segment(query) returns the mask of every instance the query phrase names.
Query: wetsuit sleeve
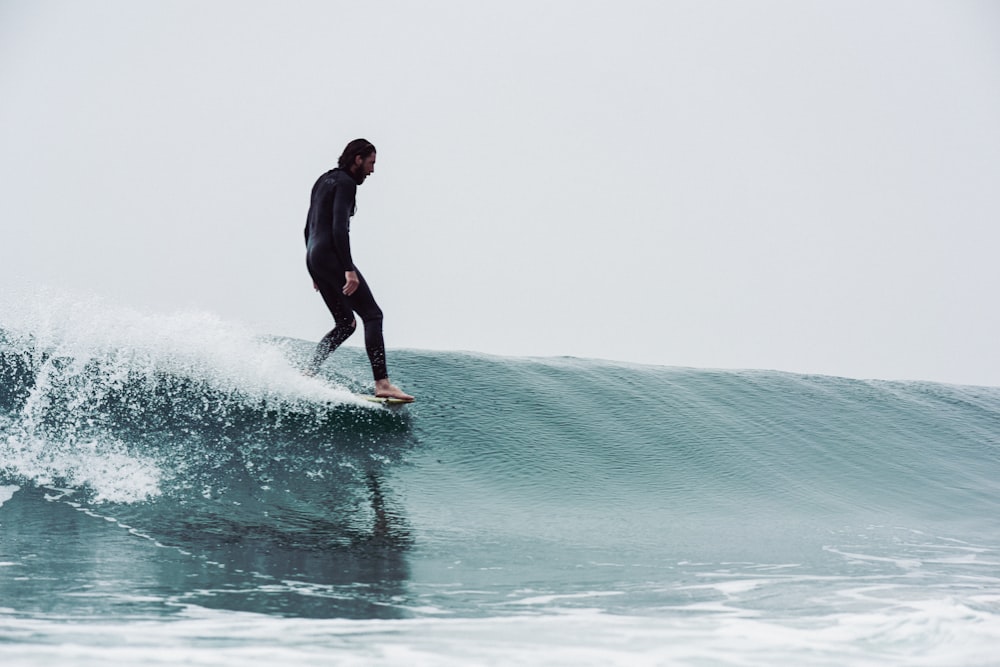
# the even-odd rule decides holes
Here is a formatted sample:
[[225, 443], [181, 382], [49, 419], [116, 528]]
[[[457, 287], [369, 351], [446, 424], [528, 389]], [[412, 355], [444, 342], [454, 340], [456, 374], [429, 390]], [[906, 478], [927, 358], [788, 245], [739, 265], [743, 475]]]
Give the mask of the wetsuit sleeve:
[[352, 260], [349, 235], [349, 225], [355, 199], [356, 187], [354, 183], [341, 182], [336, 186], [332, 211], [332, 234], [335, 253], [341, 265], [345, 271], [352, 271], [356, 270]]

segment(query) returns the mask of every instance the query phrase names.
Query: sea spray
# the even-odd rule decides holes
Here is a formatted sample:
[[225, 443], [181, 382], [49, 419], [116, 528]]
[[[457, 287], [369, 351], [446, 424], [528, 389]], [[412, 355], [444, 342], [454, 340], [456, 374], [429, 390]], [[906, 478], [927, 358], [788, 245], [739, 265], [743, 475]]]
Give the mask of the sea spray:
[[164, 477], [173, 477], [190, 459], [168, 445], [205, 441], [204, 431], [211, 427], [223, 433], [247, 412], [261, 416], [261, 429], [285, 419], [324, 421], [331, 405], [348, 405], [363, 411], [367, 407], [345, 388], [302, 375], [278, 344], [263, 342], [244, 327], [203, 312], [154, 313], [113, 305], [102, 299], [41, 291], [6, 299], [0, 323], [0, 377], [5, 387], [0, 415], [4, 423], [0, 438], [0, 470], [16, 479], [39, 484], [87, 488], [94, 500], [139, 501], [158, 494]]

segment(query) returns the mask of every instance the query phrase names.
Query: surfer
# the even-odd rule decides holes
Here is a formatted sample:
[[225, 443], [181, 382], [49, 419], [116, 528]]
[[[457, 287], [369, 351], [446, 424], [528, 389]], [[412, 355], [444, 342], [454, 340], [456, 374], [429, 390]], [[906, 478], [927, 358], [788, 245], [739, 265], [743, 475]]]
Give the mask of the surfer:
[[313, 187], [305, 231], [307, 251], [306, 262], [316, 290], [320, 293], [334, 320], [335, 326], [318, 344], [306, 373], [314, 376], [325, 359], [356, 330], [355, 312], [364, 324], [365, 345], [375, 380], [375, 396], [410, 401], [415, 399], [393, 385], [388, 378], [385, 349], [382, 330], [383, 315], [365, 279], [353, 262], [349, 238], [350, 219], [356, 211], [356, 190], [375, 169], [376, 147], [364, 139], [356, 139], [347, 145], [338, 161], [338, 166], [320, 176]]

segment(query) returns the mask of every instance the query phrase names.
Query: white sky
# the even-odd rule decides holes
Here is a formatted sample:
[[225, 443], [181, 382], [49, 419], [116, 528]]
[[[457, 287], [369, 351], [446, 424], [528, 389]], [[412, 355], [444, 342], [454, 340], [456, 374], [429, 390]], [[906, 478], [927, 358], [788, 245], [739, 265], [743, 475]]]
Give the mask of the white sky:
[[35, 284], [98, 295], [158, 312], [197, 308], [248, 324], [257, 332], [317, 340], [331, 321], [305, 270], [302, 231], [311, 186], [349, 140], [363, 135], [380, 149], [376, 173], [359, 190], [359, 210], [352, 226], [353, 253], [385, 312], [388, 347], [478, 351], [508, 355], [568, 355], [694, 367], [761, 368], [852, 376], [1000, 385], [1000, 230], [1000, 3], [957, 1], [523, 1], [79, 1], [0, 0], [0, 284]]

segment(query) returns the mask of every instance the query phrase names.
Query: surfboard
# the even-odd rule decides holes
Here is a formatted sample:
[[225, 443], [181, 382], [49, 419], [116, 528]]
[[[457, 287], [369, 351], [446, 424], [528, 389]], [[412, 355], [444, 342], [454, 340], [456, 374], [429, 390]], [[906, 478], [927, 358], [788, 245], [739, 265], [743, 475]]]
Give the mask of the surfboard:
[[355, 394], [358, 398], [372, 402], [379, 403], [385, 405], [402, 405], [414, 402], [397, 398], [385, 397], [379, 397], [372, 395]]

